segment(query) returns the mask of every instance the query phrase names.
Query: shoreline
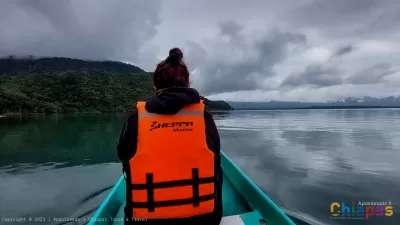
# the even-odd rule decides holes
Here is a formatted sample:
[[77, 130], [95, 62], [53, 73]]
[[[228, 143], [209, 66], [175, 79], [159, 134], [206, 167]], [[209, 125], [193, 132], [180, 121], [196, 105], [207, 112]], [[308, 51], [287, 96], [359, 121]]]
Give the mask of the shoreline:
[[[14, 116], [21, 115], [65, 115], [84, 114], [129, 114], [133, 112], [134, 111], [113, 111], [105, 112], [97, 111], [94, 111], [90, 112], [61, 112], [41, 113], [35, 112], [37, 113], [31, 112], [24, 112], [26, 113], [18, 112], [11, 112], [0, 115], [0, 117]], [[218, 109], [220, 110], [209, 110], [209, 112], [229, 112], [234, 111], [234, 109], [224, 110]]]
[[312, 106], [308, 107], [300, 107], [280, 108], [240, 108], [234, 109], [238, 111], [241, 110], [255, 111], [260, 110], [260, 111], [265, 110], [311, 110], [332, 109], [330, 110], [337, 109], [399, 109], [400, 107], [400, 106]]
[[[295, 108], [297, 107], [289, 108], [252, 108], [222, 109], [208, 109], [208, 112], [213, 113], [223, 112], [246, 111], [270, 111], [293, 110], [326, 110], [349, 109], [399, 109], [400, 106], [335, 106], [331, 107], [319, 106], [312, 106], [310, 107], [301, 107]], [[26, 113], [16, 112], [11, 112], [0, 115], [0, 119], [1, 118], [9, 116], [22, 115], [66, 115], [89, 114], [126, 114], [133, 113], [130, 111], [112, 111], [108, 112], [95, 111], [91, 112], [64, 112], [60, 113], [56, 112], [48, 113], [36, 113], [30, 112]]]

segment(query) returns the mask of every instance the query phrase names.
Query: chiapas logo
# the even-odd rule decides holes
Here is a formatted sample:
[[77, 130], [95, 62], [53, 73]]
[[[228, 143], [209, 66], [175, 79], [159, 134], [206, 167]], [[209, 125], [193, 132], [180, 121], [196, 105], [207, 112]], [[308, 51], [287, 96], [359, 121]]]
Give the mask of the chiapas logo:
[[394, 212], [393, 205], [392, 207], [392, 202], [388, 202], [384, 201], [380, 202], [373, 201], [367, 202], [363, 202], [359, 201], [357, 202], [353, 201], [351, 204], [347, 204], [344, 202], [335, 202], [331, 203], [330, 208], [330, 212], [332, 216], [331, 219], [363, 219], [368, 220], [372, 217], [389, 217], [393, 216]]

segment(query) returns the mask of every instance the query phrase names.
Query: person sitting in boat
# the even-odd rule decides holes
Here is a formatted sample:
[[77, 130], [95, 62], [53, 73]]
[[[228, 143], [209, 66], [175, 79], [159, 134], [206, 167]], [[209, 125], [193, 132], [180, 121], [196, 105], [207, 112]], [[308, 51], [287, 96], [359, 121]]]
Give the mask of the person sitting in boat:
[[153, 75], [153, 88], [156, 94], [144, 102], [139, 101], [133, 114], [127, 121], [123, 129], [118, 146], [118, 156], [122, 162], [127, 185], [126, 189], [125, 224], [202, 224], [215, 225], [220, 223], [222, 216], [222, 170], [220, 164], [220, 137], [212, 116], [205, 109], [203, 99], [195, 89], [189, 87], [189, 72], [187, 66], [182, 62], [183, 54], [179, 48], [173, 48], [166, 59], [158, 64]]

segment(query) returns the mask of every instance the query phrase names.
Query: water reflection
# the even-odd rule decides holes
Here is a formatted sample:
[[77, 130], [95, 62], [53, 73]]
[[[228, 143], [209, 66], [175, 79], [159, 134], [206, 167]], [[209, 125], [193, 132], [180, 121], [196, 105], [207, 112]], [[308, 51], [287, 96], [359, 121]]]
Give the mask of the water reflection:
[[[302, 193], [301, 195], [297, 195], [296, 201], [293, 201], [293, 208], [298, 208], [306, 214], [313, 215], [319, 220], [326, 221], [326, 217], [328, 206], [333, 202], [344, 202], [349, 203], [353, 201], [392, 201], [388, 199], [398, 199], [396, 192], [399, 187], [399, 183], [393, 185], [392, 181], [388, 180], [384, 177], [372, 177], [368, 175], [360, 173], [332, 172], [324, 176], [320, 176], [318, 180], [314, 180], [311, 182], [306, 182], [301, 185], [293, 185], [291, 191], [295, 193]], [[375, 217], [367, 224], [398, 224], [399, 219], [394, 216], [392, 217]], [[363, 221], [345, 220], [336, 224], [364, 224]], [[393, 208], [400, 206], [397, 202]], [[329, 221], [329, 224], [335, 224], [334, 221]]]
[[[235, 113], [221, 121], [217, 121], [223, 140], [222, 145], [226, 153], [280, 206], [287, 212], [292, 215], [315, 224], [360, 224], [358, 220], [329, 220], [329, 205], [335, 201], [389, 201], [396, 202], [395, 208], [399, 207], [400, 196], [397, 192], [400, 184], [398, 173], [400, 169], [397, 162], [399, 158], [400, 140], [397, 135], [400, 135], [400, 124], [396, 123], [397, 113], [391, 113], [375, 111], [365, 113], [361, 111], [349, 110], [322, 110], [318, 111], [297, 113], [287, 111], [275, 112], [275, 117], [270, 117], [271, 113], [264, 112], [254, 115], [252, 119], [247, 112], [242, 116]], [[399, 218], [394, 216], [389, 218], [376, 218], [369, 224], [400, 224]], [[382, 155], [380, 150], [391, 150]], [[384, 118], [378, 117], [383, 114]], [[391, 115], [395, 117], [388, 118]]]
[[213, 116], [214, 120], [221, 120], [230, 116], [231, 114], [231, 112], [229, 111], [212, 111], [209, 113]]
[[354, 169], [354, 165], [351, 162], [351, 160], [347, 159], [343, 153], [340, 153], [339, 156], [334, 157], [333, 159], [333, 163], [336, 169], [340, 171], [347, 171], [349, 172], [353, 170]]
[[356, 144], [358, 146], [364, 148], [376, 150], [393, 150], [393, 147], [391, 141], [387, 138], [380, 132], [376, 130], [367, 130], [353, 129], [352, 133], [350, 135], [352, 142]]
[[326, 151], [333, 150], [337, 149], [342, 146], [342, 137], [341, 133], [337, 132], [320, 130], [305, 131], [299, 130], [286, 130], [282, 133], [282, 137], [288, 141], [293, 145], [304, 145], [307, 151]]
[[296, 165], [291, 164], [289, 160], [274, 150], [278, 144], [275, 140], [266, 138], [262, 131], [251, 131], [247, 130], [242, 132], [240, 138], [237, 137], [237, 132], [228, 130], [221, 132], [224, 138], [222, 144], [227, 153], [244, 171], [247, 174], [261, 187], [266, 190], [280, 190], [279, 192], [275, 191], [267, 193], [276, 203], [285, 208], [285, 202], [286, 196], [285, 191], [290, 184], [290, 180], [301, 180], [308, 176], [308, 172], [306, 168], [302, 168]]
[[[395, 204], [394, 209], [399, 208], [400, 164], [400, 110], [278, 110], [274, 111], [247, 111], [219, 112], [213, 115], [220, 132], [222, 149], [247, 174], [280, 206], [290, 214], [319, 225], [348, 224], [360, 222], [349, 220], [329, 220], [329, 204], [334, 201], [391, 201]], [[123, 125], [129, 115], [123, 114], [96, 114], [90, 115], [15, 117], [1, 118], [0, 123], [0, 216], [32, 216], [75, 217], [91, 214], [104, 198], [106, 193], [118, 178], [121, 172], [121, 166], [118, 161], [115, 147]], [[394, 216], [390, 218], [376, 218], [367, 224], [400, 224], [400, 217]]]
[[[121, 166], [117, 163], [102, 164], [83, 166], [75, 166], [60, 168], [53, 167], [50, 164], [46, 165], [33, 164], [29, 165], [19, 165], [20, 173], [14, 173], [9, 166], [0, 168], [0, 208], [1, 216], [10, 217], [28, 217], [32, 216], [55, 217], [70, 217], [74, 218], [88, 211], [94, 211], [105, 197], [108, 191], [111, 187], [110, 184], [114, 184], [121, 174]], [[54, 222], [50, 222], [47, 224], [54, 224]]]
[[68, 162], [66, 166], [88, 164], [103, 163], [111, 161], [118, 162], [116, 151], [116, 147], [119, 135], [127, 117], [125, 114], [117, 115], [112, 114], [108, 115], [95, 114], [91, 115], [74, 116], [70, 115], [58, 116], [34, 116], [30, 121], [25, 117], [12, 117], [2, 118], [0, 129], [0, 165], [7, 165], [15, 163], [25, 163]]

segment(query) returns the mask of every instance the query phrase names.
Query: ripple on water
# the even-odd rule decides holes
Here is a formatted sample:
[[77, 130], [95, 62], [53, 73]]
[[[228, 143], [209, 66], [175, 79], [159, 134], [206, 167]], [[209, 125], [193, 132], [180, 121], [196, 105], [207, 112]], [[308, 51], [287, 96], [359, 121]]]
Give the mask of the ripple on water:
[[8, 217], [27, 216], [33, 216], [37, 215], [55, 217], [78, 216], [98, 207], [107, 194], [107, 190], [115, 184], [121, 174], [121, 167], [119, 163], [107, 163], [94, 165], [57, 168], [49, 169], [49, 166], [41, 167], [33, 171], [33, 165], [23, 165], [23, 170], [27, 168], [26, 173], [21, 172], [16, 174], [5, 170], [0, 170], [0, 198], [1, 202], [0, 207], [0, 212]]
[[[397, 204], [395, 210], [399, 207], [400, 173], [400, 111], [377, 110], [373, 111], [353, 110], [291, 110], [287, 111], [235, 112], [215, 117], [220, 133], [222, 150], [228, 154], [278, 205], [296, 217], [314, 221], [318, 224], [352, 224], [347, 220], [329, 220], [329, 206], [333, 201], [376, 200], [392, 201]], [[116, 159], [115, 145], [122, 128], [125, 117], [116, 118], [98, 114], [95, 118], [74, 116], [60, 117], [56, 120], [43, 117], [38, 120], [27, 119], [11, 121], [0, 127], [0, 138], [0, 170], [0, 213], [9, 216], [30, 216], [76, 217], [90, 215], [102, 201], [110, 188], [117, 180], [121, 172], [120, 163], [100, 164], [93, 164], [97, 162], [111, 162]], [[376, 218], [367, 223], [373, 225], [396, 225], [400, 224], [398, 215], [391, 218]], [[27, 164], [15, 164], [9, 165], [9, 162], [27, 162]], [[49, 161], [63, 162], [57, 164]]]
[[[376, 110], [371, 112], [338, 110], [317, 111], [298, 114], [287, 112], [272, 116], [261, 112], [252, 121], [251, 116], [235, 116], [225, 118], [217, 123], [221, 128], [222, 148], [275, 202], [296, 217], [319, 224], [339, 224], [343, 225], [356, 224], [360, 221], [334, 220], [329, 219], [329, 205], [335, 201], [389, 201], [396, 202], [395, 208], [399, 208], [400, 196], [398, 192], [400, 185], [400, 166], [398, 162], [400, 158], [400, 109], [395, 112], [383, 112]], [[389, 224], [396, 225], [400, 224], [398, 217], [375, 218], [370, 224]]]

